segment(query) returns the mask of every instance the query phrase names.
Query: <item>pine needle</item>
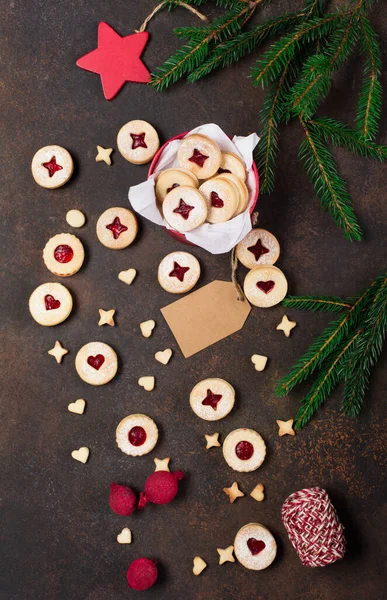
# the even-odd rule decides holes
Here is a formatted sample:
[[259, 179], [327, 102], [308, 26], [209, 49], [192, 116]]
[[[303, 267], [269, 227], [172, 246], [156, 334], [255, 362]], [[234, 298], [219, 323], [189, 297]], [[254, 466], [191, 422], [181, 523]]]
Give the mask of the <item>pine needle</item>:
[[351, 308], [354, 302], [350, 302], [337, 297], [324, 297], [306, 296], [296, 297], [288, 296], [283, 300], [283, 305], [287, 307], [302, 310], [307, 310], [334, 313], [342, 312], [344, 310]]

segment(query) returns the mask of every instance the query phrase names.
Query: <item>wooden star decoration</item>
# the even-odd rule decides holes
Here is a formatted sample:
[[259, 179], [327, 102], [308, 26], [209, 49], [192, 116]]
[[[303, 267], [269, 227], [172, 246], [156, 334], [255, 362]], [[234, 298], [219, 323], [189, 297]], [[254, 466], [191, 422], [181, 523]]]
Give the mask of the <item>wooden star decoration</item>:
[[103, 148], [102, 146], [98, 145], [97, 144], [97, 149], [98, 153], [95, 159], [97, 163], [98, 162], [105, 162], [108, 166], [112, 165], [110, 156], [113, 151], [113, 148]]
[[99, 309], [99, 313], [100, 317], [98, 324], [100, 326], [107, 324], [111, 326], [115, 326], [114, 317], [115, 311], [116, 313], [115, 309], [108, 310], [106, 311], [102, 309]]
[[281, 437], [285, 435], [288, 435], [295, 436], [295, 430], [294, 432], [293, 427], [294, 419], [287, 420], [289, 421], [276, 420], [277, 426], [278, 424], [279, 430], [278, 435]]
[[219, 433], [217, 432], [211, 435], [205, 435], [206, 443], [206, 449], [209, 449], [213, 447], [220, 447], [221, 445], [218, 438], [219, 438]]
[[64, 356], [70, 351], [66, 349], [61, 345], [60, 341], [56, 341], [54, 347], [48, 351], [48, 355], [54, 356], [58, 364], [62, 362], [63, 355]]
[[238, 486], [237, 482], [234, 482], [230, 488], [223, 488], [223, 491], [229, 496], [230, 502], [230, 503], [234, 503], [235, 501], [238, 497], [242, 497], [245, 495], [238, 487]]
[[170, 458], [168, 457], [163, 459], [154, 458], [155, 466], [156, 464], [155, 472], [160, 471], [170, 471], [169, 466]]
[[234, 546], [232, 545], [224, 549], [218, 548], [217, 547], [217, 551], [219, 555], [219, 565], [221, 565], [225, 563], [226, 562], [235, 562], [235, 557], [233, 556]]
[[276, 326], [276, 330], [282, 330], [287, 338], [288, 336], [289, 338], [291, 330], [298, 324], [294, 321], [289, 321], [288, 316], [284, 315], [280, 324]]

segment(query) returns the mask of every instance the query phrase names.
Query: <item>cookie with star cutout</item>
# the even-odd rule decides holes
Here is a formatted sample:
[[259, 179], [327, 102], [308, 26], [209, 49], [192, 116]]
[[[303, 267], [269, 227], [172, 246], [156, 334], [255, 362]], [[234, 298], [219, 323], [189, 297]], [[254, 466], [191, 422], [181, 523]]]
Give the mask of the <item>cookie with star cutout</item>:
[[288, 288], [287, 279], [280, 269], [271, 265], [262, 265], [254, 268], [246, 275], [244, 283], [244, 293], [249, 302], [255, 306], [263, 308], [269, 308], [281, 302], [286, 296]]
[[117, 142], [118, 150], [125, 159], [131, 163], [139, 165], [147, 163], [152, 160], [159, 148], [159, 138], [157, 132], [154, 127], [147, 122], [142, 120], [134, 120], [125, 124], [120, 130], [117, 136]]
[[207, 179], [213, 176], [217, 173], [221, 163], [221, 152], [217, 144], [209, 138], [200, 134], [194, 134], [186, 137], [182, 140], [178, 149], [177, 157], [179, 162], [180, 167], [187, 169], [192, 172], [200, 179]]
[[82, 265], [84, 260], [84, 249], [82, 243], [74, 234], [62, 233], [54, 236], [48, 241], [43, 251], [43, 259], [46, 266], [52, 273], [58, 276], [65, 277], [71, 276], [78, 272]]
[[168, 292], [175, 294], [185, 293], [191, 290], [196, 284], [200, 276], [201, 271], [199, 261], [190, 253], [181, 251], [177, 251], [171, 253], [164, 257], [160, 263], [158, 270], [158, 281], [162, 288]]
[[60, 187], [67, 183], [72, 176], [74, 167], [73, 160], [69, 152], [63, 147], [56, 145], [50, 145], [42, 148], [37, 151], [32, 159], [31, 168], [33, 177], [36, 183], [42, 187], [49, 189], [55, 189]]
[[235, 402], [235, 391], [232, 385], [223, 379], [217, 378], [208, 378], [197, 383], [192, 390], [190, 394], [190, 404], [193, 411], [199, 418], [209, 421], [214, 421], [222, 419], [229, 414], [233, 407]]
[[51, 282], [42, 284], [35, 289], [31, 295], [29, 301], [29, 310], [34, 320], [41, 325], [46, 326], [54, 326], [64, 321], [71, 313], [73, 305], [72, 297], [68, 289], [60, 283]]
[[280, 256], [280, 247], [278, 241], [275, 236], [265, 229], [257, 228], [252, 230], [237, 244], [236, 253], [238, 259], [243, 265], [249, 269], [262, 265], [274, 265]]
[[168, 193], [164, 200], [162, 207], [163, 216], [169, 225], [178, 232], [187, 232], [194, 229], [206, 221], [208, 211], [206, 201], [201, 193], [195, 188], [187, 186], [179, 186]]
[[91, 342], [84, 345], [77, 353], [75, 361], [75, 366], [78, 374], [82, 380], [91, 385], [98, 386], [106, 384], [113, 379], [116, 374], [118, 366], [118, 361], [116, 352], [108, 344], [101, 342]]
[[135, 215], [128, 209], [120, 207], [114, 207], [106, 210], [98, 219], [96, 227], [96, 231], [98, 239], [104, 246], [113, 250], [120, 250], [125, 248], [131, 244], [135, 240], [138, 230], [138, 224]]

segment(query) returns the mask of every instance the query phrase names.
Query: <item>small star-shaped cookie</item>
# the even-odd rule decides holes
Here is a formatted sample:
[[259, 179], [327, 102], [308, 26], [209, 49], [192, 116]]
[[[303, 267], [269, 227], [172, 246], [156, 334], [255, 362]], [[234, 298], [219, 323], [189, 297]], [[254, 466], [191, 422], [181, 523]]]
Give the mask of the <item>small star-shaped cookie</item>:
[[232, 502], [233, 504], [238, 497], [242, 497], [245, 495], [238, 487], [238, 486], [237, 482], [234, 482], [230, 488], [223, 488], [223, 491], [229, 496], [231, 504]]
[[115, 325], [114, 319], [115, 309], [108, 310], [106, 311], [102, 309], [99, 309], [99, 313], [100, 317], [98, 324], [100, 326], [107, 324], [111, 326]]
[[298, 324], [294, 321], [289, 321], [288, 316], [284, 315], [280, 324], [276, 326], [276, 330], [282, 330], [287, 338], [288, 336], [289, 338], [291, 330]]
[[279, 430], [278, 434], [280, 437], [284, 435], [288, 435], [295, 436], [295, 432], [293, 429], [293, 425], [294, 419], [287, 420], [289, 421], [276, 420], [277, 425], [279, 426]]
[[156, 464], [155, 472], [158, 471], [170, 471], [169, 466], [170, 458], [168, 457], [163, 459], [154, 458], [155, 466]]
[[107, 165], [111, 166], [111, 160], [110, 156], [113, 150], [113, 148], [106, 148], [106, 149], [99, 145], [97, 145], [98, 154], [97, 154], [96, 158], [96, 162], [100, 162], [104, 161]]
[[232, 545], [224, 549], [218, 548], [217, 547], [217, 551], [219, 555], [219, 565], [221, 565], [225, 563], [226, 562], [235, 562], [235, 558], [233, 555], [234, 546]]
[[218, 432], [211, 435], [205, 435], [206, 443], [206, 449], [209, 449], [213, 447], [220, 447], [221, 445], [218, 439], [219, 438], [219, 434]]
[[54, 347], [48, 351], [48, 355], [54, 356], [58, 364], [62, 362], [62, 360], [63, 356], [67, 354], [69, 352], [67, 349], [63, 348], [60, 342], [56, 341]]

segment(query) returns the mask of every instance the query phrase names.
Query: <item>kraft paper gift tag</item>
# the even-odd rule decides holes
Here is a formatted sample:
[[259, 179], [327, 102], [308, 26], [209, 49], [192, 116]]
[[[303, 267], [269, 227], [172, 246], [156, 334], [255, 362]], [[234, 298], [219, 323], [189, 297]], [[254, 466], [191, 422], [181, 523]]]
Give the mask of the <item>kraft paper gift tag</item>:
[[247, 300], [238, 301], [236, 291], [232, 282], [216, 280], [161, 309], [161, 311], [175, 338], [185, 358], [190, 356], [241, 329], [250, 313], [251, 308]]

